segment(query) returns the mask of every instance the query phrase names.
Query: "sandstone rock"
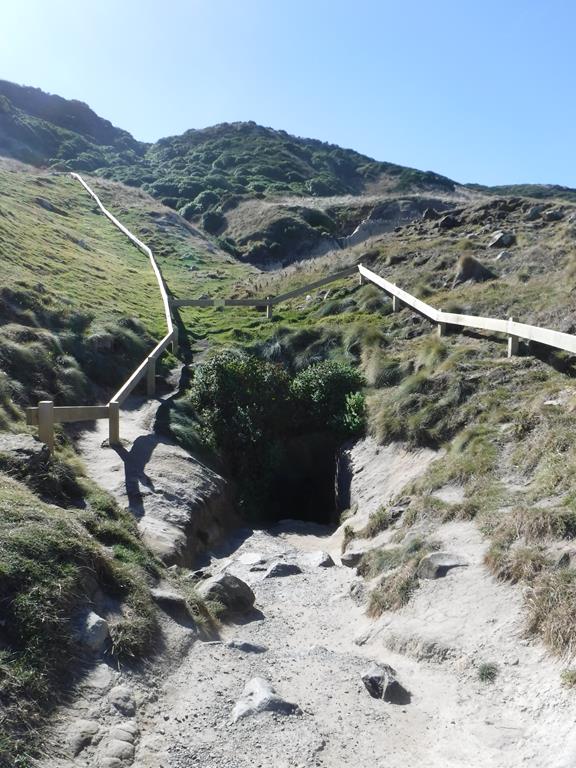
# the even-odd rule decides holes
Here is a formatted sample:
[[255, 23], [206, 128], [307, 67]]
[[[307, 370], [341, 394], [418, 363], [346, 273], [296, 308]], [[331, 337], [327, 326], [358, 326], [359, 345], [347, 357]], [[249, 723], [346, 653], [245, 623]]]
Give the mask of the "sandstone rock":
[[246, 653], [254, 653], [258, 654], [263, 653], [268, 651], [268, 648], [265, 646], [251, 643], [247, 641], [237, 640], [232, 640], [227, 643], [227, 647], [236, 650]]
[[326, 568], [334, 566], [334, 562], [331, 556], [327, 553], [323, 551], [319, 550], [314, 552], [309, 553], [306, 557], [306, 561], [309, 565], [313, 567], [317, 567]]
[[369, 693], [373, 698], [383, 699], [388, 702], [396, 704], [406, 704], [410, 702], [411, 696], [409, 692], [400, 684], [396, 678], [396, 672], [391, 666], [384, 664], [373, 664], [361, 675], [361, 679]]
[[221, 573], [206, 580], [199, 585], [198, 592], [204, 599], [218, 602], [224, 606], [224, 614], [244, 613], [251, 610], [254, 604], [255, 596], [252, 590], [245, 582], [231, 574], [225, 573]]
[[118, 685], [111, 690], [109, 694], [109, 699], [113, 706], [123, 715], [127, 717], [134, 717], [136, 710], [136, 706], [132, 690], [128, 686], [122, 685]]
[[110, 637], [109, 626], [106, 620], [101, 617], [93, 611], [90, 611], [80, 619], [77, 634], [78, 642], [94, 653], [101, 653], [105, 648], [109, 641]]
[[492, 238], [488, 244], [488, 248], [506, 248], [512, 246], [516, 244], [516, 236], [514, 233], [502, 231], [498, 231], [492, 234]]
[[540, 217], [542, 213], [543, 209], [543, 205], [536, 205], [531, 207], [530, 207], [525, 216], [526, 221], [533, 221]]
[[69, 741], [72, 754], [75, 757], [87, 746], [91, 743], [93, 739], [99, 731], [99, 727], [97, 723], [91, 720], [80, 719], [71, 724]]
[[131, 742], [116, 739], [112, 739], [106, 744], [105, 751], [106, 758], [116, 759], [125, 762], [132, 762], [134, 755], [134, 746]]
[[418, 566], [417, 573], [417, 577], [425, 579], [435, 579], [445, 576], [450, 569], [457, 567], [463, 567], [469, 564], [459, 556], [446, 552], [434, 552], [423, 557]]
[[261, 712], [268, 711], [286, 715], [298, 713], [299, 709], [297, 705], [286, 701], [276, 694], [275, 690], [269, 682], [263, 678], [259, 677], [255, 677], [248, 682], [243, 691], [242, 696], [235, 705], [232, 715], [232, 721], [235, 722], [242, 718], [254, 715]]
[[264, 577], [265, 579], [274, 578], [285, 577], [302, 573], [301, 568], [295, 563], [275, 562], [269, 568]]

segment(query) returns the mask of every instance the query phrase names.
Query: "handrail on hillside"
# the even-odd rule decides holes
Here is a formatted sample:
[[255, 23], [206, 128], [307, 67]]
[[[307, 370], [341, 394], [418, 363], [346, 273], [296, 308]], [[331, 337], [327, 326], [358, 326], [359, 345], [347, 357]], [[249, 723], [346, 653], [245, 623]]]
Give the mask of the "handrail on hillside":
[[109, 419], [109, 445], [120, 445], [120, 406], [143, 378], [147, 377], [147, 395], [151, 398], [155, 393], [157, 360], [171, 343], [175, 353], [178, 347], [177, 329], [173, 322], [172, 309], [162, 275], [151, 249], [140, 240], [106, 209], [96, 194], [78, 173], [70, 173], [71, 177], [78, 180], [95, 201], [101, 212], [149, 258], [161, 295], [167, 328], [167, 333], [121, 387], [113, 396], [107, 405], [91, 406], [76, 406], [54, 407], [53, 401], [41, 401], [37, 408], [26, 408], [27, 424], [38, 425], [39, 439], [47, 445], [51, 453], [54, 447], [54, 423], [89, 421], [104, 418]]
[[71, 176], [78, 180], [94, 199], [105, 216], [133, 242], [149, 258], [156, 277], [162, 298], [168, 332], [106, 405], [54, 407], [53, 401], [41, 401], [37, 407], [26, 409], [28, 425], [37, 425], [39, 438], [52, 452], [54, 445], [54, 423], [87, 421], [103, 418], [109, 418], [109, 444], [114, 445], [120, 444], [119, 423], [120, 406], [141, 380], [147, 376], [147, 396], [154, 396], [156, 362], [171, 342], [177, 351], [177, 330], [173, 323], [172, 308], [184, 306], [253, 306], [266, 308], [267, 316], [271, 318], [273, 306], [326, 284], [349, 276], [358, 271], [361, 284], [367, 280], [378, 286], [391, 297], [393, 311], [398, 311], [405, 305], [437, 325], [439, 335], [444, 336], [448, 329], [458, 327], [471, 328], [505, 334], [508, 338], [508, 357], [518, 354], [520, 339], [536, 342], [557, 349], [576, 354], [576, 336], [553, 330], [516, 322], [510, 316], [508, 320], [446, 312], [433, 307], [360, 264], [337, 272], [286, 293], [261, 299], [186, 299], [170, 300], [161, 273], [150, 248], [137, 238], [105, 208], [96, 194], [78, 174], [72, 172]]

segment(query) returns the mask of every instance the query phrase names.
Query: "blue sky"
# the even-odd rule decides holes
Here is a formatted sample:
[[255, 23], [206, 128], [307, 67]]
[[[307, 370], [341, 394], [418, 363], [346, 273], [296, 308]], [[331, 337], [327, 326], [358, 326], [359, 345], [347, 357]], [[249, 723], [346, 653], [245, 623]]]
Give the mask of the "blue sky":
[[353, 148], [376, 158], [442, 173], [461, 182], [499, 183], [542, 182], [576, 186], [575, 140], [576, 114], [576, 2], [569, 0], [417, 0], [410, 2], [379, 0], [40, 0], [3, 0], [0, 15], [0, 77], [87, 102], [100, 114], [144, 141], [225, 121], [248, 120]]

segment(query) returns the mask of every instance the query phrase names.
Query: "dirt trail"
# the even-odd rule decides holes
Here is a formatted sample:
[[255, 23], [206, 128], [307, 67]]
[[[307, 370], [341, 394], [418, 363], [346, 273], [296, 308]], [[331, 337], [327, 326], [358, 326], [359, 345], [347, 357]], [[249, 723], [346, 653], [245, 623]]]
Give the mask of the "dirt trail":
[[[451, 570], [444, 578], [423, 582], [406, 608], [371, 622], [351, 587], [360, 583], [353, 571], [338, 564], [326, 569], [311, 563], [312, 550], [338, 550], [339, 536], [317, 526], [287, 522], [267, 531], [240, 530], [220, 549], [212, 549], [207, 566], [212, 574], [226, 570], [250, 584], [256, 596], [256, 609], [243, 623], [225, 626], [219, 643], [200, 642], [192, 629], [163, 617], [164, 652], [139, 670], [115, 669], [102, 661], [84, 680], [73, 702], [58, 714], [42, 768], [123, 768], [132, 765], [138, 768], [341, 768], [363, 766], [407, 768], [417, 765], [441, 768], [518, 768], [525, 766], [568, 768], [576, 763], [575, 705], [573, 694], [560, 686], [561, 664], [550, 659], [541, 644], [524, 639], [521, 589], [495, 582], [482, 564], [486, 544], [472, 521], [442, 525], [434, 534], [444, 549], [458, 553], [469, 565]], [[288, 715], [266, 712], [232, 722], [232, 711], [246, 683], [255, 676], [266, 678], [283, 698], [298, 705], [301, 713]], [[411, 696], [410, 703], [394, 704], [371, 698], [359, 677], [373, 660], [391, 664]], [[265, 578], [265, 568], [277, 561], [299, 564], [302, 572], [279, 578]], [[108, 474], [116, 464], [111, 451], [100, 451], [94, 472], [102, 472], [102, 483], [115, 490]], [[493, 684], [480, 683], [476, 669], [483, 662], [497, 662], [500, 671]], [[366, 455], [365, 504], [372, 498], [378, 466]], [[230, 640], [244, 641], [267, 648], [258, 654], [229, 646]], [[88, 459], [97, 440], [94, 434], [82, 445]], [[405, 451], [397, 449], [398, 466], [412, 466]], [[386, 448], [381, 457], [394, 462], [394, 452]], [[386, 500], [386, 488], [380, 485], [380, 499]], [[134, 417], [134, 429], [146, 412]], [[389, 485], [397, 491], [398, 476]]]

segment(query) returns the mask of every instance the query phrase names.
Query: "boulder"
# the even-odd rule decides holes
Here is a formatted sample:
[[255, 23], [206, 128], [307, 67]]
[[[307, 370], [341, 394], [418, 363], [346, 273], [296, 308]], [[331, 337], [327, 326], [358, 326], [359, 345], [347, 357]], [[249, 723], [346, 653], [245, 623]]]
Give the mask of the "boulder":
[[107, 621], [93, 611], [90, 611], [80, 618], [77, 634], [77, 638], [80, 644], [95, 653], [100, 653], [104, 651], [109, 641], [110, 637], [109, 626]]
[[300, 711], [297, 705], [286, 701], [276, 694], [275, 690], [269, 682], [263, 678], [259, 677], [254, 677], [245, 686], [241, 697], [234, 707], [232, 715], [232, 721], [235, 722], [242, 718], [266, 711], [287, 715], [298, 713]]
[[275, 562], [269, 568], [264, 577], [265, 579], [274, 578], [285, 577], [302, 573], [302, 569], [295, 563], [279, 562]]
[[248, 642], [249, 641], [236, 640], [232, 640], [227, 643], [227, 647], [236, 650], [246, 653], [253, 653], [258, 654], [267, 652], [268, 648], [265, 646]]
[[334, 566], [334, 562], [331, 556], [327, 553], [323, 551], [320, 550], [309, 553], [306, 557], [306, 561], [309, 565], [313, 567], [317, 567], [326, 568]]
[[525, 218], [526, 221], [534, 221], [540, 217], [544, 208], [542, 205], [536, 205], [530, 207], [527, 212]]
[[161, 605], [172, 607], [186, 608], [186, 601], [183, 595], [173, 590], [166, 588], [159, 587], [151, 589], [151, 595], [154, 600]]
[[374, 698], [382, 699], [390, 703], [403, 705], [409, 703], [411, 699], [411, 695], [398, 681], [396, 677], [396, 672], [391, 666], [384, 664], [372, 664], [366, 671], [361, 674], [361, 679], [369, 693]]
[[463, 567], [469, 564], [460, 557], [451, 553], [445, 552], [434, 552], [423, 557], [418, 566], [417, 573], [417, 577], [425, 579], [434, 579], [444, 577], [452, 569], [456, 567]]
[[245, 582], [229, 573], [223, 573], [212, 577], [204, 581], [199, 585], [197, 590], [201, 597], [206, 600], [219, 602], [224, 608], [223, 615], [227, 615], [247, 612], [252, 609], [255, 601], [255, 596], [251, 588]]
[[564, 213], [562, 209], [555, 208], [557, 209], [552, 209], [546, 212], [543, 217], [546, 222], [554, 222], [562, 220], [564, 217]]
[[456, 227], [460, 225], [460, 220], [449, 214], [442, 217], [438, 222], [438, 228], [441, 230], [448, 230]]
[[432, 207], [427, 207], [424, 211], [422, 215], [422, 219], [426, 221], [430, 221], [439, 219], [442, 214]]
[[516, 236], [513, 232], [498, 231], [492, 234], [492, 238], [488, 244], [488, 248], [507, 248], [516, 244]]

